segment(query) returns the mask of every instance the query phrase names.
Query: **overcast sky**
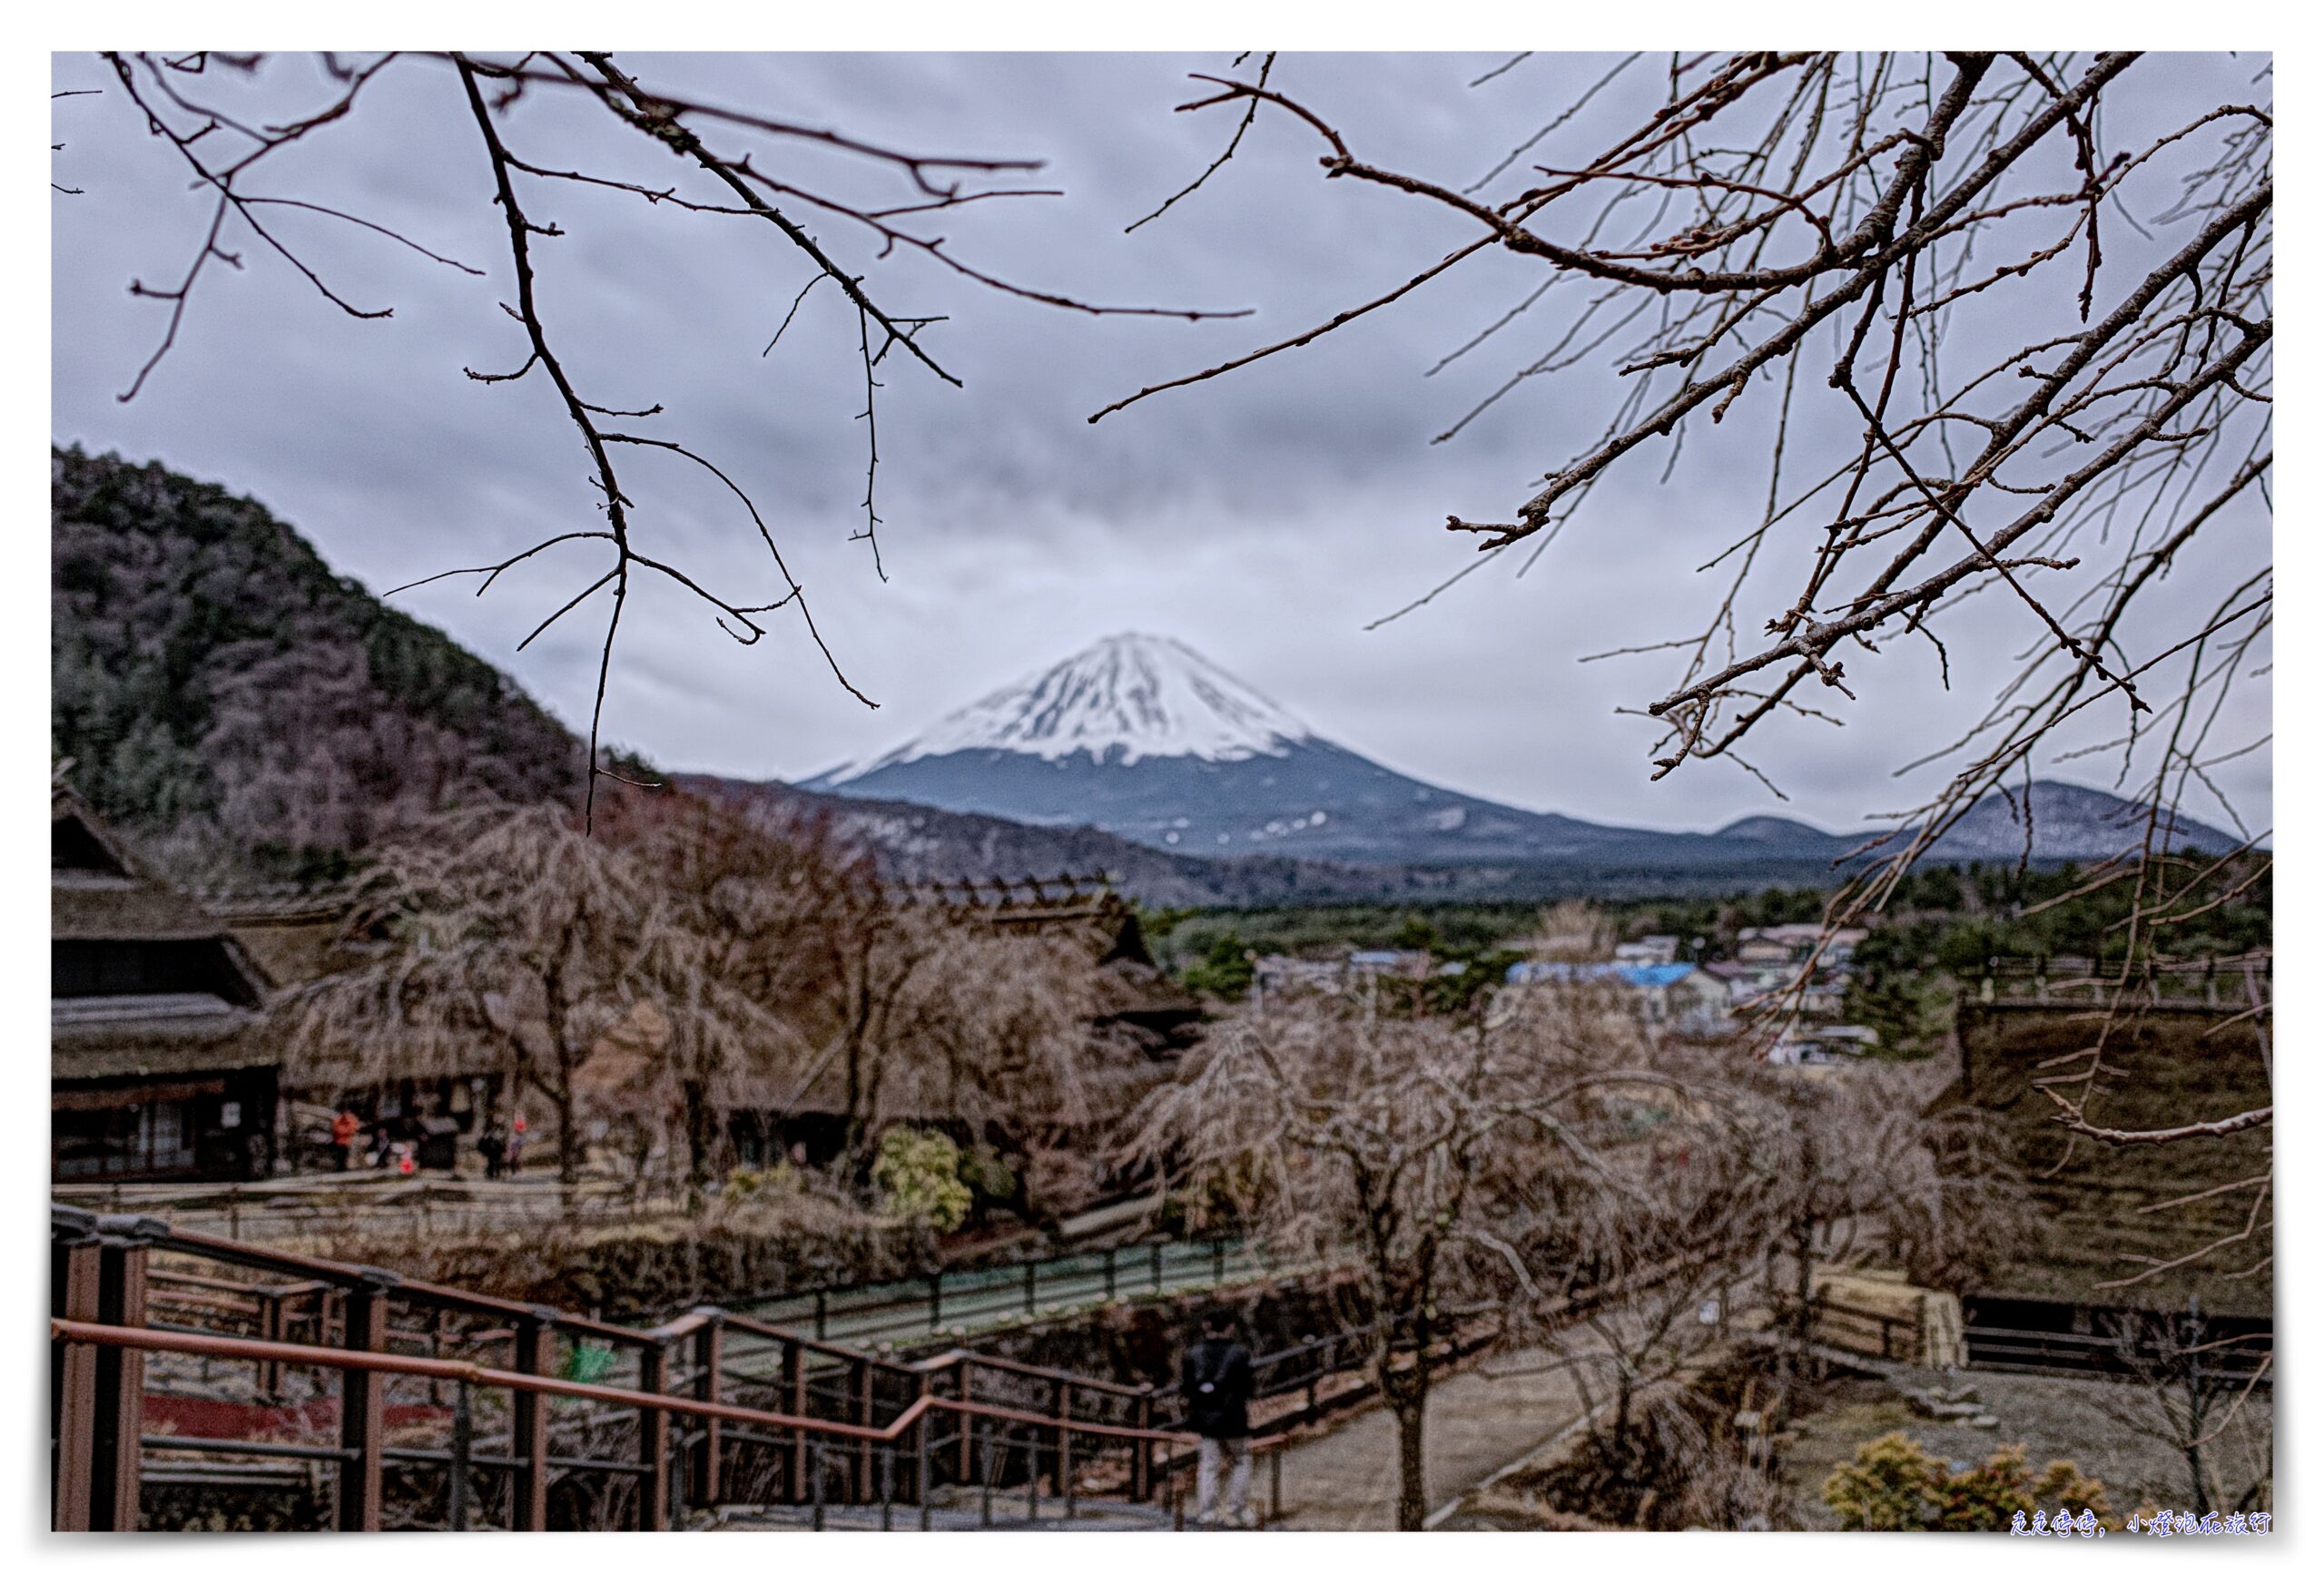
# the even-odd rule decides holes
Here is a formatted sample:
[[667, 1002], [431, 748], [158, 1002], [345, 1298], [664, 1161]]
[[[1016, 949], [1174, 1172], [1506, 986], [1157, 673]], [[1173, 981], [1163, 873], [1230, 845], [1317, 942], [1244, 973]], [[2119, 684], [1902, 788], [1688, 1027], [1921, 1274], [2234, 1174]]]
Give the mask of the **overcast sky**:
[[[1319, 176], [1314, 136], [1265, 116], [1208, 188], [1130, 236], [1122, 229], [1200, 171], [1232, 131], [1234, 111], [1174, 115], [1193, 71], [1223, 71], [1226, 56], [1090, 55], [636, 57], [647, 84], [927, 152], [1038, 156], [1061, 197], [980, 205], [944, 218], [952, 250], [998, 274], [1090, 300], [1255, 310], [1221, 324], [1098, 318], [998, 296], [910, 259], [881, 261], [840, 221], [812, 226], [892, 310], [950, 315], [927, 343], [966, 383], [954, 390], [891, 357], [878, 406], [883, 584], [859, 542], [865, 447], [854, 314], [825, 285], [778, 347], [761, 353], [810, 270], [769, 227], [557, 184], [526, 189], [532, 215], [568, 233], [535, 243], [546, 316], [586, 397], [612, 407], [664, 406], [649, 428], [706, 453], [755, 495], [851, 678], [882, 706], [871, 713], [833, 685], [794, 621], [741, 649], [675, 589], [647, 588], [625, 623], [606, 704], [606, 735], [664, 767], [793, 780], [891, 745], [946, 712], [1116, 630], [1179, 636], [1336, 741], [1410, 774], [1520, 806], [1628, 824], [1703, 829], [1758, 811], [1850, 827], [1930, 789], [1889, 772], [1979, 713], [2036, 628], [2002, 605], [1956, 629], [1949, 693], [1924, 649], [1848, 662], [1868, 701], [1845, 730], [1787, 723], [1768, 731], [1755, 758], [1792, 797], [1787, 807], [1735, 769], [1704, 762], [1649, 784], [1650, 724], [1630, 715], [1677, 676], [1668, 655], [1582, 665], [1583, 654], [1681, 636], [1719, 588], [1693, 570], [1757, 516], [1767, 477], [1748, 421], [1695, 438], [1665, 484], [1659, 457], [1624, 471], [1524, 578], [1509, 557], [1401, 621], [1365, 630], [1472, 556], [1446, 514], [1497, 520], [1603, 423], [1615, 388], [1601, 373], [1539, 380], [1447, 445], [1428, 440], [1563, 331], [1582, 298], [1551, 293], [1496, 344], [1429, 379], [1426, 370], [1520, 300], [1538, 277], [1496, 255], [1315, 346], [1088, 425], [1085, 417], [1113, 398], [1300, 329], [1407, 278], [1471, 235], [1456, 216]], [[54, 199], [54, 437], [225, 483], [296, 526], [335, 567], [378, 590], [596, 523], [584, 454], [545, 382], [480, 386], [461, 372], [522, 361], [500, 224], [477, 132], [448, 69], [413, 61], [383, 74], [358, 114], [284, 157], [263, 191], [342, 206], [488, 273], [478, 280], [321, 216], [276, 211], [335, 290], [391, 320], [351, 320], [243, 236], [243, 269], [204, 280], [176, 346], [134, 403], [117, 401], [163, 329], [167, 309], [124, 289], [181, 276], [208, 213], [95, 61], [58, 56], [54, 85], [113, 91], [55, 102], [56, 180], [84, 192]], [[1286, 56], [1275, 80], [1347, 128], [1362, 157], [1465, 184], [1605, 73], [1614, 57], [1540, 56], [1475, 89], [1496, 56]], [[604, 606], [588, 605], [521, 654], [516, 641], [599, 571], [586, 546], [528, 562], [480, 600], [448, 581], [396, 600], [514, 675], [568, 723], [586, 727]], [[625, 462], [642, 542], [744, 604], [773, 596], [763, 546], [715, 487], [660, 458]], [[2254, 93], [2251, 57], [2152, 59], [2133, 70], [2112, 139]], [[573, 103], [536, 94], [507, 123], [519, 154], [666, 183], [689, 175], [672, 159], [602, 140]], [[1553, 164], [1636, 117], [1655, 84], [1633, 73], [1534, 152]], [[869, 200], [911, 201], [886, 172], [779, 144], [759, 157]], [[2221, 767], [2252, 829], [2270, 820], [2268, 753]], [[259, 91], [316, 103], [321, 74], [298, 61], [272, 64]], [[2223, 744], [2267, 730], [2266, 683], [2247, 689]], [[2216, 592], [2197, 570], [2182, 579], [2189, 605]], [[2088, 760], [2060, 772], [2103, 784]]]

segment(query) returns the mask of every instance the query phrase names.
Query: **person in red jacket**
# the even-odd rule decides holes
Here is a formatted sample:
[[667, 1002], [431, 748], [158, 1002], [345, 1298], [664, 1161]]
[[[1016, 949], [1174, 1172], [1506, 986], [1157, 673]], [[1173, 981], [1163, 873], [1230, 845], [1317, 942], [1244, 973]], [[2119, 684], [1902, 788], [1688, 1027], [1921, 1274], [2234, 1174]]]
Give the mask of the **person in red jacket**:
[[331, 1127], [331, 1141], [336, 1170], [343, 1173], [350, 1169], [353, 1146], [360, 1129], [360, 1121], [350, 1109], [342, 1108], [334, 1117]]

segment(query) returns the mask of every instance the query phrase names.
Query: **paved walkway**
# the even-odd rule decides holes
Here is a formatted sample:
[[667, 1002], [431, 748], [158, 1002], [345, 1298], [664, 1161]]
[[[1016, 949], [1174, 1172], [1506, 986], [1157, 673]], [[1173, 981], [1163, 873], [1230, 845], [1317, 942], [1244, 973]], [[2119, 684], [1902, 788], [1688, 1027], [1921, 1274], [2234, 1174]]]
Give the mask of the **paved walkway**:
[[[1423, 1444], [1431, 1527], [1447, 1523], [1464, 1497], [1489, 1480], [1513, 1471], [1582, 1426], [1586, 1406], [1569, 1370], [1543, 1349], [1485, 1354], [1482, 1361], [1436, 1382], [1431, 1393]], [[1400, 1479], [1395, 1421], [1384, 1406], [1365, 1408], [1324, 1435], [1286, 1447], [1283, 1454], [1282, 1518], [1268, 1526], [1294, 1530], [1393, 1530]], [[1709, 1332], [1682, 1328], [1678, 1338], [1699, 1353], [1718, 1345]]]
[[[1081, 1499], [1072, 1520], [1064, 1517], [1062, 1501], [1049, 1496], [1030, 1513], [1022, 1493], [997, 1496], [989, 1522], [979, 1501], [961, 1499], [929, 1509], [926, 1526], [936, 1532], [980, 1530], [1116, 1532], [1167, 1530], [1172, 1526], [1169, 1514], [1157, 1506], [1098, 1499]], [[726, 1508], [694, 1526], [719, 1531], [810, 1530], [816, 1525], [812, 1509], [808, 1507]], [[876, 1506], [831, 1506], [823, 1512], [822, 1528], [828, 1531], [919, 1531], [923, 1518], [920, 1507], [905, 1504], [884, 1509]]]
[[[1431, 1394], [1423, 1446], [1431, 1512], [1437, 1511], [1512, 1464], [1523, 1460], [1580, 1421], [1584, 1407], [1567, 1370], [1542, 1366], [1554, 1362], [1548, 1354], [1531, 1350], [1496, 1356], [1437, 1381]], [[1394, 1529], [1399, 1478], [1395, 1419], [1384, 1406], [1364, 1408], [1324, 1436], [1289, 1446], [1283, 1453], [1283, 1516], [1270, 1527], [1310, 1530]], [[1263, 1469], [1254, 1483], [1265, 1491]]]

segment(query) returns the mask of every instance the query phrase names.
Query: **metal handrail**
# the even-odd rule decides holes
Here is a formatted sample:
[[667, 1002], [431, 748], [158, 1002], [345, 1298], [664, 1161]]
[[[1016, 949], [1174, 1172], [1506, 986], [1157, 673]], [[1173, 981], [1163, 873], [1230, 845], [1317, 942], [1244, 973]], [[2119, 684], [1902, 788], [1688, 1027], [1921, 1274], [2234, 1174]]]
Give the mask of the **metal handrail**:
[[[1022, 1430], [1059, 1465], [1130, 1451], [1129, 1499], [1167, 1499], [1197, 1435], [1156, 1424], [1154, 1386], [1100, 1380], [957, 1347], [909, 1362], [705, 1306], [646, 1331], [347, 1263], [244, 1244], [136, 1215], [102, 1215], [51, 1205], [59, 1277], [50, 1340], [60, 1381], [56, 1519], [61, 1526], [134, 1526], [138, 1490], [148, 1470], [128, 1447], [192, 1450], [140, 1429], [144, 1352], [255, 1363], [259, 1401], [278, 1399], [287, 1369], [338, 1375], [340, 1453], [313, 1460], [340, 1465], [339, 1527], [373, 1529], [381, 1521], [379, 1468], [399, 1460], [513, 1470], [511, 1527], [546, 1527], [548, 1474], [580, 1469], [638, 1476], [640, 1525], [661, 1527], [670, 1505], [713, 1506], [731, 1474], [722, 1460], [721, 1438], [782, 1450], [790, 1504], [803, 1504], [811, 1441], [854, 1461], [848, 1490], [856, 1499], [893, 1470], [892, 1448], [911, 1433], [921, 1460], [949, 1445], [940, 1482], [965, 1482], [970, 1427]], [[505, 1457], [388, 1444], [381, 1439], [386, 1382], [402, 1376], [455, 1387], [455, 1444], [470, 1390], [478, 1384], [513, 1391]], [[552, 1453], [549, 1402], [561, 1396], [597, 1405], [576, 1418], [556, 1415], [559, 1431], [600, 1429], [634, 1412], [650, 1463]], [[616, 1348], [614, 1380], [566, 1378], [557, 1371], [556, 1340]], [[1049, 1412], [978, 1399], [977, 1371], [1049, 1387]], [[728, 1333], [780, 1349], [782, 1376], [730, 1371], [722, 1359]], [[149, 1249], [278, 1277], [252, 1282], [146, 1267]], [[443, 1354], [514, 1342], [512, 1369]], [[781, 1392], [768, 1408], [725, 1400], [730, 1381]], [[212, 1440], [204, 1450], [263, 1457], [271, 1442]], [[109, 1347], [131, 1362], [100, 1378], [93, 1358]], [[391, 1324], [392, 1304], [419, 1309], [419, 1329]], [[181, 1326], [148, 1311], [156, 1300], [191, 1322]], [[946, 1436], [920, 1431], [948, 1412], [954, 1430]], [[1226, 1244], [1204, 1250], [1223, 1269]]]
[[872, 1443], [891, 1442], [929, 1412], [934, 1410], [1126, 1440], [1192, 1444], [1199, 1436], [1046, 1415], [990, 1404], [923, 1394], [884, 1427], [872, 1427], [719, 1402], [497, 1369], [468, 1361], [364, 1352], [52, 1318], [49, 1331], [53, 1341], [134, 1350], [371, 1372], [389, 1375], [461, 1381], [476, 1386], [606, 1402], [614, 1405], [841, 1437]]
[[[885, 1426], [861, 1425], [694, 1398], [523, 1373], [458, 1360], [307, 1346], [303, 1344], [51, 1318], [51, 1341], [80, 1345], [225, 1358], [235, 1361], [359, 1370], [383, 1375], [455, 1381], [466, 1391], [480, 1387], [547, 1397], [568, 1397], [679, 1418], [746, 1424], [822, 1437], [812, 1449], [819, 1525], [830, 1439], [886, 1449], [882, 1462], [883, 1509], [892, 1501], [892, 1448], [920, 1421], [940, 1412], [954, 1414], [963, 1434], [971, 1420], [1048, 1431], [1051, 1443], [1063, 1447], [1060, 1487], [1070, 1492], [1071, 1436], [1110, 1440], [1145, 1450], [1159, 1445], [1183, 1450], [1198, 1443], [1201, 1436], [1186, 1431], [1114, 1424], [924, 1393]], [[147, 1440], [156, 1449], [196, 1449], [240, 1454], [270, 1454], [345, 1462], [358, 1455], [344, 1449], [156, 1436]], [[516, 1467], [523, 1459], [462, 1450], [383, 1446], [381, 1454], [401, 1460], [448, 1460], [464, 1475], [453, 1491], [462, 1499], [468, 1466]], [[650, 1465], [595, 1459], [550, 1458], [555, 1465], [644, 1474]], [[1253, 1439], [1253, 1452], [1278, 1453], [1291, 1437], [1280, 1432]], [[988, 1504], [993, 1490], [990, 1433], [982, 1487]], [[1029, 1435], [1023, 1445], [1036, 1459], [1042, 1450], [1041, 1439]], [[915, 1487], [924, 1509], [929, 1487], [924, 1475]], [[1003, 1435], [1003, 1450], [1019, 1443]], [[1068, 1493], [1068, 1515], [1078, 1497]], [[1039, 1481], [1037, 1460], [1028, 1479]]]

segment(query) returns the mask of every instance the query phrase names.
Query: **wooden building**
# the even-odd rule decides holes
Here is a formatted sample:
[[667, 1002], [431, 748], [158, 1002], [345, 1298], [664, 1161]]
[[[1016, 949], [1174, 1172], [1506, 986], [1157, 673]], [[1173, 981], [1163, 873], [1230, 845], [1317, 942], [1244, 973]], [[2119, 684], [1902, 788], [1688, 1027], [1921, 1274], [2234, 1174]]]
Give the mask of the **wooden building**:
[[1964, 1001], [1957, 1013], [1962, 1074], [1932, 1108], [1965, 1104], [1991, 1116], [2009, 1141], [2037, 1204], [2042, 1228], [1982, 1289], [1963, 1294], [1974, 1358], [1981, 1332], [2063, 1333], [2100, 1338], [2137, 1315], [2185, 1314], [2193, 1303], [2226, 1335], [2265, 1337], [2273, 1328], [2272, 1215], [2260, 1186], [2272, 1175], [2269, 1130], [2132, 1146], [2074, 1136], [2041, 1090], [2084, 1069], [2102, 1032], [2109, 1077], [2089, 1104], [2090, 1121], [2133, 1132], [2233, 1115], [2271, 1103], [2266, 1016], [2228, 1002], [2151, 1001], [2109, 1018], [2102, 1006], [2003, 998]]
[[277, 1062], [255, 1047], [249, 1035], [269, 986], [264, 975], [223, 925], [181, 892], [145, 872], [126, 848], [67, 790], [59, 786], [52, 799], [52, 1176], [54, 1180], [234, 1180], [268, 1175], [274, 1164], [279, 1077]]

